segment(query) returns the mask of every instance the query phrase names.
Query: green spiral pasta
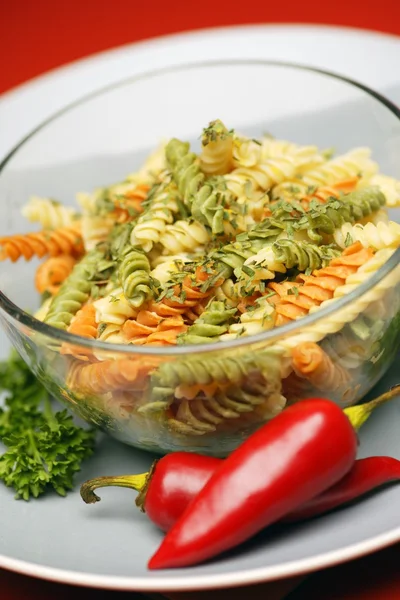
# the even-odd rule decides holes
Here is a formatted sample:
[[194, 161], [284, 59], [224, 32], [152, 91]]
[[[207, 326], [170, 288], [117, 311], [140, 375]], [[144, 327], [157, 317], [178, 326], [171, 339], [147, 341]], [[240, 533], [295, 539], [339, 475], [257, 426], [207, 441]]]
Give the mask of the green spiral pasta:
[[153, 245], [158, 243], [168, 224], [172, 224], [176, 220], [177, 216], [183, 212], [179, 195], [176, 185], [172, 182], [164, 185], [158, 186], [150, 197], [146, 209], [139, 217], [132, 231], [130, 240], [132, 245], [143, 248], [144, 251], [149, 252], [153, 247]]
[[221, 335], [227, 332], [230, 324], [235, 316], [236, 308], [232, 308], [228, 309], [224, 303], [220, 301], [212, 301], [198, 319], [188, 328], [187, 332], [178, 337], [178, 343], [183, 344], [191, 344], [206, 343], [219, 340]]
[[228, 217], [228, 214], [225, 215], [225, 209], [228, 205], [226, 195], [226, 186], [221, 177], [216, 177], [204, 183], [194, 197], [191, 209], [192, 217], [199, 222], [209, 226], [212, 232], [216, 235], [224, 233], [224, 222], [225, 216]]
[[[61, 329], [67, 329], [73, 317], [88, 299], [93, 287], [97, 281], [103, 280], [107, 277], [107, 273], [112, 263], [106, 261], [104, 252], [97, 249], [86, 254], [78, 264], [74, 268], [68, 278], [64, 281], [57, 294], [52, 301], [44, 322], [54, 327]], [[101, 270], [105, 267], [104, 271]]]
[[280, 358], [282, 351], [275, 349], [252, 352], [235, 356], [225, 357], [198, 358], [175, 361], [161, 364], [152, 376], [153, 391], [160, 388], [172, 390], [180, 384], [192, 385], [197, 384], [206, 385], [214, 382], [221, 383], [239, 383], [248, 378], [251, 373], [262, 373], [267, 379], [280, 373]]
[[271, 245], [263, 248], [255, 255], [245, 261], [244, 265], [253, 268], [262, 267], [274, 272], [286, 272], [287, 269], [297, 268], [301, 271], [312, 270], [327, 266], [330, 261], [341, 253], [341, 250], [332, 245], [318, 246], [310, 242], [296, 241], [292, 239], [282, 239], [275, 242]]
[[209, 227], [215, 235], [224, 234], [224, 226], [225, 210], [228, 205], [227, 196], [228, 192], [224, 178], [218, 175], [207, 180], [205, 176], [201, 171], [196, 154], [190, 152], [189, 144], [174, 139], [169, 142], [166, 149], [167, 161], [175, 182], [184, 199], [185, 203], [189, 208], [194, 219], [200, 223]]
[[305, 231], [311, 240], [317, 243], [321, 243], [323, 239], [322, 234], [333, 235], [335, 231], [345, 223], [354, 223], [380, 209], [386, 202], [385, 197], [378, 187], [369, 187], [352, 192], [344, 196], [340, 199], [330, 199], [326, 204], [317, 206], [302, 215], [300, 219], [293, 224], [294, 229]]
[[190, 144], [174, 138], [169, 141], [166, 147], [166, 154], [167, 164], [172, 174], [173, 179], [178, 187], [180, 194], [183, 196], [185, 204], [190, 207], [192, 203], [194, 196], [203, 184], [205, 179], [204, 175], [201, 171], [196, 154], [190, 151]]
[[245, 262], [266, 246], [271, 244], [285, 231], [286, 223], [272, 218], [267, 218], [258, 226], [246, 233], [239, 234], [234, 242], [226, 245], [220, 249], [212, 252], [211, 256], [213, 260], [220, 264], [224, 278], [232, 277], [233, 272], [239, 274]]
[[120, 263], [118, 269], [119, 279], [125, 296], [129, 303], [136, 308], [141, 306], [147, 300], [151, 299], [153, 296], [150, 273], [151, 269], [149, 260], [143, 252], [127, 244], [120, 258]]

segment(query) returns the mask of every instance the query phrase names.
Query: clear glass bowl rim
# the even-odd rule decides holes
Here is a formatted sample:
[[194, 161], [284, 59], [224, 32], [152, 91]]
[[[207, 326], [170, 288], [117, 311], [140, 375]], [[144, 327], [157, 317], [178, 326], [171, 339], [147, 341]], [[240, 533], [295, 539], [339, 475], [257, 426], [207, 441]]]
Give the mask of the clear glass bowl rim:
[[[56, 340], [88, 348], [123, 354], [168, 356], [189, 355], [234, 349], [264, 342], [272, 342], [289, 334], [300, 333], [303, 328], [313, 325], [339, 311], [369, 291], [391, 272], [400, 262], [400, 247], [384, 265], [365, 282], [350, 293], [329, 306], [298, 320], [265, 332], [244, 338], [222, 342], [205, 344], [176, 346], [172, 348], [154, 347], [150, 349], [132, 344], [114, 344], [84, 338], [53, 327], [40, 321], [16, 305], [0, 289], [0, 307], [11, 319], [28, 327], [35, 332]], [[332, 78], [359, 89], [372, 97], [388, 109], [400, 120], [400, 109], [384, 96], [361, 83], [344, 76], [323, 69], [295, 63], [258, 59], [228, 59], [226, 60], [206, 61], [182, 64], [151, 70], [103, 87], [74, 101], [53, 114], [30, 132], [10, 151], [0, 164], [0, 175], [11, 159], [25, 143], [32, 139], [37, 133], [71, 110], [109, 91], [150, 78], [176, 72], [182, 72], [199, 68], [216, 67], [253, 66], [287, 68], [314, 73]]]

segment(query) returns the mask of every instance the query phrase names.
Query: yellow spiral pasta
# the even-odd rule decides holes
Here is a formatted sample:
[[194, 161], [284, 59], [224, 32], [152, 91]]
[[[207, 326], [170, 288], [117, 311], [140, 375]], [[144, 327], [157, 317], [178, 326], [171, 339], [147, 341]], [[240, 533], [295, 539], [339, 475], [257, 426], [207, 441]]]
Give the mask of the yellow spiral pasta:
[[153, 268], [151, 272], [151, 276], [162, 284], [166, 284], [171, 278], [171, 273], [176, 273], [182, 270], [182, 266], [186, 263], [190, 263], [192, 259], [183, 253], [179, 254], [158, 257], [151, 265]]
[[343, 248], [352, 243], [358, 241], [365, 247], [370, 247], [376, 250], [387, 248], [396, 248], [400, 246], [400, 224], [392, 221], [388, 223], [379, 222], [375, 225], [370, 222], [365, 225], [359, 224], [352, 225], [346, 222], [340, 229], [336, 230], [333, 236], [335, 242], [339, 247]]
[[93, 215], [89, 214], [83, 214], [81, 221], [81, 232], [86, 252], [93, 250], [97, 244], [106, 240], [115, 224], [114, 219], [110, 216]]
[[224, 334], [220, 337], [221, 341], [225, 341], [238, 338], [237, 337], [254, 335], [266, 331], [271, 330], [275, 325], [275, 308], [264, 298], [260, 298], [256, 303], [252, 310], [248, 310], [242, 314], [238, 323], [230, 325], [228, 333]]
[[250, 196], [253, 191], [259, 189], [267, 191], [272, 187], [288, 179], [292, 179], [297, 172], [298, 162], [292, 157], [281, 156], [269, 159], [257, 164], [253, 167], [240, 167], [235, 169], [225, 176], [225, 180], [228, 190], [236, 197]]
[[164, 249], [164, 254], [177, 254], [185, 252], [189, 252], [194, 253], [202, 250], [206, 244], [210, 241], [211, 237], [204, 225], [196, 221], [188, 221], [180, 220], [175, 223], [170, 225], [166, 225], [164, 232], [160, 236], [159, 241]]
[[370, 156], [371, 152], [368, 148], [357, 148], [345, 154], [335, 157], [315, 168], [307, 171], [299, 178], [288, 176], [286, 181], [274, 187], [272, 194], [273, 198], [285, 197], [288, 192], [293, 194], [293, 190], [307, 194], [309, 188], [315, 186], [328, 186], [356, 176], [363, 177], [367, 182], [377, 172], [378, 168], [377, 164], [371, 160]]
[[118, 288], [108, 295], [94, 302], [93, 305], [96, 310], [96, 319], [97, 323], [101, 323], [112, 324], [121, 326], [127, 319], [136, 317], [138, 311], [127, 300], [122, 292], [122, 288]]
[[[97, 339], [101, 341], [116, 344], [122, 344], [127, 343], [127, 339], [123, 334], [121, 330], [121, 326], [114, 324], [104, 324], [105, 326], [99, 328], [99, 333]], [[104, 353], [102, 351], [101, 355], [103, 360]]]
[[144, 163], [138, 171], [130, 173], [126, 178], [127, 181], [140, 185], [141, 184], [152, 184], [163, 180], [165, 175], [166, 169], [165, 148], [169, 140], [163, 140], [153, 152], [148, 155]]
[[238, 305], [240, 299], [240, 295], [238, 287], [233, 281], [232, 279], [226, 279], [221, 286], [217, 287], [215, 294], [215, 298], [220, 301], [223, 301], [228, 308], [232, 308]]
[[[262, 160], [262, 152], [261, 145], [258, 141], [243, 137], [235, 137], [233, 148], [233, 164], [236, 169], [242, 167], [247, 168], [251, 168], [257, 165]], [[263, 158], [270, 158], [269, 156]]]
[[263, 137], [261, 144], [261, 156], [263, 159], [284, 156], [292, 156], [298, 164], [297, 169], [297, 173], [300, 174], [319, 165], [326, 162], [326, 157], [319, 150], [316, 146], [309, 145], [303, 146], [284, 140], [275, 139], [271, 137]]
[[23, 216], [32, 222], [38, 222], [45, 229], [54, 229], [66, 227], [74, 227], [79, 216], [79, 213], [72, 207], [65, 206], [54, 200], [49, 198], [44, 198], [36, 196], [32, 196], [27, 204], [22, 208], [21, 212]]
[[175, 219], [175, 215], [179, 212], [179, 206], [176, 185], [169, 182], [166, 186], [162, 186], [156, 193], [151, 201], [151, 207], [140, 216], [131, 234], [131, 245], [142, 248], [146, 252], [152, 251], [153, 245], [157, 244], [165, 231], [167, 225], [173, 223]]
[[200, 166], [203, 173], [209, 176], [223, 175], [229, 172], [232, 168], [233, 136], [219, 119], [210, 123], [208, 127], [204, 129], [202, 137], [202, 151], [200, 155]]
[[374, 185], [379, 186], [381, 190], [384, 194], [386, 198], [387, 204], [390, 208], [400, 207], [400, 181], [396, 179], [379, 173], [374, 175], [369, 181], [365, 181], [364, 179], [360, 181], [359, 187], [366, 185]]

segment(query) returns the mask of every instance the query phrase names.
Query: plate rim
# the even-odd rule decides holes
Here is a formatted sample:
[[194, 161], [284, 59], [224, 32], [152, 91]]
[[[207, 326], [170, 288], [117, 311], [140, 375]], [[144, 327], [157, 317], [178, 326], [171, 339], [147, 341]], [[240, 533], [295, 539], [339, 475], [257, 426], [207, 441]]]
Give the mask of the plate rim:
[[364, 541], [344, 547], [338, 550], [330, 551], [315, 557], [292, 561], [280, 565], [214, 575], [184, 576], [166, 576], [155, 579], [139, 577], [127, 577], [80, 572], [46, 566], [0, 555], [0, 568], [41, 579], [59, 583], [110, 590], [127, 591], [170, 592], [175, 591], [200, 591], [205, 590], [238, 587], [263, 583], [304, 574], [343, 563], [372, 553], [385, 548], [400, 541], [400, 527]]

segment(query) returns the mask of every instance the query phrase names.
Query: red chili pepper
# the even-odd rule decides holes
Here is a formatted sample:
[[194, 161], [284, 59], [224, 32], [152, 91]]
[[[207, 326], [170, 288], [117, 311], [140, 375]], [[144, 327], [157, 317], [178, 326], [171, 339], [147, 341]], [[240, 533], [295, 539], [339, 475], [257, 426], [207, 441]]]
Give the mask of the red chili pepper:
[[81, 486], [81, 496], [86, 503], [95, 503], [101, 499], [93, 492], [97, 487], [114, 486], [126, 487], [140, 491], [135, 504], [147, 514], [150, 519], [160, 528], [164, 531], [168, 531], [183, 513], [189, 503], [204, 486], [206, 482], [223, 460], [191, 453], [177, 452], [165, 456], [154, 463], [148, 473], [137, 475], [126, 475], [103, 477], [89, 480]]
[[[202, 488], [220, 464], [221, 460], [196, 454], [180, 452], [167, 455], [155, 462], [148, 473], [133, 475], [122, 475], [96, 478], [88, 481], [82, 485], [81, 490], [82, 497], [86, 503], [95, 503], [101, 499], [93, 492], [99, 487], [112, 486], [118, 486], [130, 488], [139, 492], [136, 502], [137, 506], [160, 528], [164, 531], [168, 531], [175, 523], [184, 511], [189, 503]], [[344, 410], [355, 429], [359, 428], [377, 406], [393, 398], [400, 390], [399, 385], [371, 402]], [[352, 494], [350, 485], [347, 490], [343, 490], [343, 501], [337, 495], [338, 505], [345, 503], [345, 493]], [[328, 490], [323, 496], [328, 503], [330, 498]], [[379, 481], [370, 490], [380, 485]], [[353, 498], [358, 497], [355, 489]], [[364, 485], [370, 485], [367, 480]], [[289, 515], [285, 521], [290, 519]]]
[[400, 461], [390, 457], [381, 456], [383, 457], [373, 457], [357, 460], [348, 474], [337, 483], [330, 488], [284, 517], [280, 522], [289, 523], [303, 520], [323, 514], [341, 506], [345, 505], [384, 484], [400, 480]]
[[[126, 475], [94, 479], [82, 485], [81, 494], [86, 503], [95, 503], [101, 499], [92, 491], [98, 487], [113, 485], [134, 489], [141, 492], [135, 502], [161, 530], [166, 532], [175, 524], [193, 498], [197, 495], [223, 460], [200, 455], [178, 452], [166, 456], [153, 464], [150, 472], [139, 475]], [[400, 461], [390, 457], [370, 457], [356, 461], [349, 473], [337, 483], [284, 517], [280, 522], [289, 523], [312, 518], [346, 505], [383, 485], [400, 480]]]
[[202, 562], [243, 542], [265, 527], [281, 518], [340, 480], [351, 468], [355, 460], [357, 448], [357, 437], [349, 420], [340, 408], [332, 402], [324, 399], [313, 399], [304, 401], [288, 408], [254, 433], [221, 464], [166, 536], [162, 544], [149, 563], [149, 569], [155, 569], [187, 566]]

